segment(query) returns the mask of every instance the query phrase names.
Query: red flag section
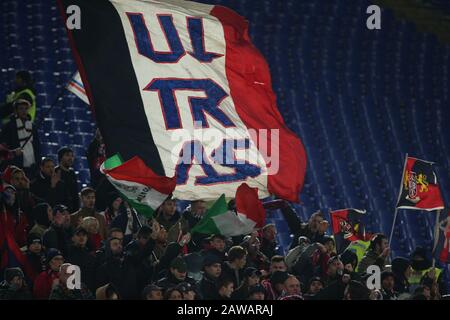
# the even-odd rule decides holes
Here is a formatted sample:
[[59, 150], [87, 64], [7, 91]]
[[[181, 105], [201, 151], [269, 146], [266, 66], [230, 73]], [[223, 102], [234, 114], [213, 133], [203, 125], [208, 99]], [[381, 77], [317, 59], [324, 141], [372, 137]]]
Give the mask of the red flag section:
[[235, 200], [236, 204], [236, 211], [247, 216], [247, 218], [252, 220], [256, 222], [255, 228], [262, 228], [265, 224], [265, 211], [261, 202], [258, 198], [257, 188], [253, 188], [249, 187], [246, 183], [244, 183], [238, 187]]

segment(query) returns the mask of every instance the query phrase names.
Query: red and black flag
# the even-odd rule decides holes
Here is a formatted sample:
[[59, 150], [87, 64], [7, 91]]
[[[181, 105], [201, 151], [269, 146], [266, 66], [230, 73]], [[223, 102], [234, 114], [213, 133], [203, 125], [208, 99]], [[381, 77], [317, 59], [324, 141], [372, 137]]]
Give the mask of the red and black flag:
[[439, 261], [446, 264], [450, 264], [450, 210], [442, 210], [437, 218], [439, 219], [438, 226], [435, 233], [435, 243], [433, 252], [434, 254], [434, 258]]
[[363, 221], [366, 212], [365, 210], [351, 209], [344, 209], [332, 211], [331, 210], [330, 214], [332, 225], [333, 234], [335, 238], [336, 245], [336, 249], [338, 254], [345, 250], [350, 243], [354, 241], [361, 240], [366, 241], [370, 236], [365, 233], [365, 229]]
[[432, 166], [434, 163], [406, 156], [401, 187], [397, 204], [397, 209], [404, 209], [427, 210], [429, 211], [442, 209], [444, 208], [444, 204], [438, 184], [436, 175]]

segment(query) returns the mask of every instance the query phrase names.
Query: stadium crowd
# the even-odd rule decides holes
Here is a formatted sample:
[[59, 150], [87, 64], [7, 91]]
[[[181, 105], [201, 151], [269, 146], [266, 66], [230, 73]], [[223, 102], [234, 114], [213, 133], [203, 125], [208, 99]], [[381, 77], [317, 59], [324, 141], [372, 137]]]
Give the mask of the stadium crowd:
[[[40, 153], [39, 140], [35, 123], [36, 105], [31, 75], [21, 70], [16, 77], [16, 89], [0, 108], [3, 121], [0, 137], [1, 149], [1, 177], [0, 264], [1, 270], [0, 299], [83, 300], [87, 299], [110, 300], [118, 299], [171, 300], [380, 300], [412, 299], [417, 300], [432, 300], [447, 299], [443, 271], [434, 267], [425, 249], [418, 247], [408, 258], [398, 257], [391, 260], [388, 239], [384, 234], [374, 234], [369, 243], [352, 243], [347, 249], [337, 254], [334, 237], [327, 235], [328, 223], [320, 211], [313, 213], [308, 221], [302, 222], [287, 201], [276, 201], [267, 206], [267, 212], [280, 209], [289, 226], [293, 241], [287, 255], [281, 255], [276, 239], [276, 225], [268, 224], [250, 234], [232, 238], [217, 234], [209, 235], [189, 232], [206, 214], [207, 206], [203, 200], [194, 201], [182, 212], [177, 212], [177, 200], [170, 198], [161, 205], [152, 219], [147, 219], [135, 213], [100, 172], [100, 166], [105, 159], [105, 146], [98, 131], [87, 152], [91, 175], [91, 185], [80, 190], [72, 164], [77, 156], [68, 146], [61, 146], [56, 160]], [[381, 269], [381, 289], [369, 289], [367, 283], [370, 277], [366, 269], [374, 264]], [[81, 273], [81, 288], [70, 289], [67, 284], [71, 273], [67, 269], [72, 265], [79, 266]], [[234, 205], [230, 201], [229, 208], [233, 211]]]

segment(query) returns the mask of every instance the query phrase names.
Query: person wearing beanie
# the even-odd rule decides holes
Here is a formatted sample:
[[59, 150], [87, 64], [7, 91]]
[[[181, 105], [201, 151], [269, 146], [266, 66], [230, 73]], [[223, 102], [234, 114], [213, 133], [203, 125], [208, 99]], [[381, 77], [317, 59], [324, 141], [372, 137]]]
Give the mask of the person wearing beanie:
[[263, 286], [259, 284], [249, 287], [249, 295], [248, 300], [265, 300], [266, 291], [265, 290]]
[[61, 251], [63, 255], [67, 255], [73, 232], [72, 228], [70, 224], [70, 214], [67, 207], [63, 205], [56, 205], [53, 209], [53, 220], [51, 226], [43, 233], [42, 239], [43, 245], [47, 248], [56, 248]]
[[34, 282], [35, 278], [44, 270], [45, 256], [42, 244], [41, 237], [37, 234], [29, 233], [27, 240], [27, 250], [25, 254], [27, 260], [33, 271], [30, 281]]
[[398, 293], [394, 290], [395, 284], [395, 276], [393, 272], [389, 271], [383, 271], [381, 274], [381, 291], [383, 298], [383, 300], [397, 300], [398, 298]]
[[61, 252], [55, 248], [51, 248], [47, 250], [46, 261], [46, 265], [47, 269], [39, 274], [36, 278], [34, 282], [33, 291], [33, 295], [35, 299], [47, 300], [49, 298], [53, 285], [58, 282], [60, 267], [64, 262], [64, 258]]
[[5, 232], [7, 232], [14, 238], [16, 242], [19, 247], [26, 245], [27, 233], [29, 226], [28, 220], [25, 215], [20, 210], [16, 195], [16, 189], [12, 185], [6, 184], [1, 185], [3, 188], [0, 194], [1, 199], [3, 204], [6, 211], [4, 223], [5, 223]]
[[260, 284], [262, 274], [259, 270], [253, 267], [249, 267], [244, 270], [244, 279], [240, 287], [239, 287], [233, 292], [232, 297], [235, 300], [247, 300], [249, 296], [249, 287], [259, 284]]
[[74, 212], [78, 210], [80, 206], [80, 200], [78, 195], [79, 191], [77, 175], [72, 167], [74, 162], [74, 153], [72, 149], [66, 146], [59, 149], [57, 154], [58, 158], [58, 166], [55, 167], [55, 172], [60, 172], [61, 181], [63, 181], [65, 189], [67, 196], [67, 206], [70, 212]]
[[[68, 269], [73, 265], [69, 263], [65, 263], [61, 265], [58, 275], [58, 281], [53, 284], [51, 292], [48, 300], [93, 300], [95, 299], [91, 291], [87, 287], [81, 280], [80, 287], [70, 288], [69, 285], [69, 279], [71, 276], [73, 271], [68, 273]], [[81, 275], [82, 277], [82, 270]]]
[[7, 268], [4, 272], [4, 281], [0, 283], [0, 300], [31, 300], [32, 296], [30, 291], [24, 279], [24, 274], [20, 268]]
[[169, 288], [174, 287], [183, 282], [187, 282], [194, 286], [195, 286], [195, 281], [187, 276], [187, 265], [182, 257], [178, 256], [171, 261], [167, 276], [161, 279], [157, 283], [157, 285], [165, 290]]
[[411, 275], [412, 271], [411, 265], [409, 260], [402, 257], [398, 257], [392, 260], [392, 271], [394, 274], [395, 283], [394, 290], [400, 294], [405, 293], [410, 293], [410, 285], [408, 280]]
[[50, 204], [44, 203], [40, 203], [33, 208], [33, 216], [35, 221], [34, 225], [30, 231], [30, 233], [36, 234], [42, 237], [45, 232], [50, 226], [53, 220], [53, 211], [49, 205]]
[[221, 267], [222, 260], [217, 255], [213, 254], [207, 255], [204, 256], [203, 265], [203, 277], [198, 285], [202, 299], [207, 300], [214, 300], [218, 299], [218, 281], [222, 274], [222, 265]]

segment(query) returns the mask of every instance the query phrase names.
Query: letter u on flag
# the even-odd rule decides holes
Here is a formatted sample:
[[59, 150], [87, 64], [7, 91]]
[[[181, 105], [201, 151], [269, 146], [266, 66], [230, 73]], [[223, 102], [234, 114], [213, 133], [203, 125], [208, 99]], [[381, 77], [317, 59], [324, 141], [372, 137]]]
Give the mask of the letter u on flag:
[[406, 156], [403, 172], [402, 181], [397, 204], [397, 209], [404, 209], [425, 210], [430, 211], [442, 209], [444, 208], [444, 202], [439, 187], [436, 175], [433, 169], [433, 162], [429, 162], [424, 160]]
[[306, 157], [302, 143], [286, 126], [277, 108], [268, 65], [262, 55], [253, 45], [248, 35], [248, 23], [243, 17], [224, 7], [177, 0], [160, 1], [84, 0], [58, 0], [63, 17], [69, 5], [78, 5], [82, 11], [81, 28], [67, 31], [85, 91], [95, 112], [97, 124], [105, 141], [108, 157], [119, 153], [125, 160], [138, 156], [158, 176], [176, 177], [175, 197], [184, 200], [217, 200], [222, 194], [230, 198], [235, 196], [237, 188], [243, 183], [258, 190], [259, 199], [274, 194], [286, 200], [297, 201], [304, 180]]

